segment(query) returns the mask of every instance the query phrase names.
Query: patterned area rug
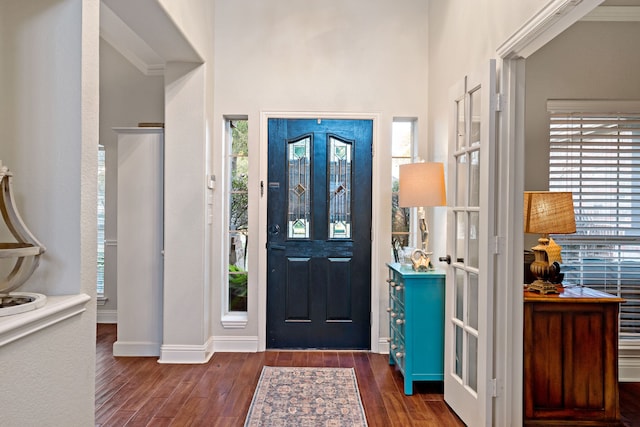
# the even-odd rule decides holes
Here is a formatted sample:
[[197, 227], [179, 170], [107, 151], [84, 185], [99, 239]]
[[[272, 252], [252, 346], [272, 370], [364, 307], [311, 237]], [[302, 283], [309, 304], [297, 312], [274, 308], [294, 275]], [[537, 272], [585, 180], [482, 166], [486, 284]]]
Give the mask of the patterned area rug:
[[268, 367], [264, 366], [245, 422], [245, 427], [272, 426], [313, 426], [336, 427], [341, 426], [366, 427], [367, 423], [360, 397], [354, 370], [349, 368]]

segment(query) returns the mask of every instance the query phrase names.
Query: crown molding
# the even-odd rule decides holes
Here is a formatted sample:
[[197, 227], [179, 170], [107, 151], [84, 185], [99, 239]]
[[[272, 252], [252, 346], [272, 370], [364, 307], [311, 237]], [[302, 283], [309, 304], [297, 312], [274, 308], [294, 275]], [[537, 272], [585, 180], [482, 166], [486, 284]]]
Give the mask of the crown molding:
[[552, 0], [521, 27], [497, 49], [498, 55], [504, 59], [526, 58], [532, 54], [567, 28], [579, 20], [599, 5], [603, 0]]
[[591, 12], [581, 19], [581, 21], [594, 22], [636, 22], [640, 21], [640, 6], [599, 6]]

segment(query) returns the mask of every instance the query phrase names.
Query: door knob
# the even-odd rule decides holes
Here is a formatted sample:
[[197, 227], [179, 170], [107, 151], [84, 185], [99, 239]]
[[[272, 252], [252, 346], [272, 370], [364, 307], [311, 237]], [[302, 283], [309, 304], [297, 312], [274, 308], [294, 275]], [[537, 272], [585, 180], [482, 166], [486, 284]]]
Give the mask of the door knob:
[[442, 262], [446, 262], [447, 264], [451, 264], [451, 256], [449, 255], [444, 256], [446, 257], [439, 257], [439, 261]]
[[274, 236], [275, 236], [279, 235], [280, 230], [280, 226], [277, 224], [273, 224], [268, 227], [268, 231], [269, 235]]

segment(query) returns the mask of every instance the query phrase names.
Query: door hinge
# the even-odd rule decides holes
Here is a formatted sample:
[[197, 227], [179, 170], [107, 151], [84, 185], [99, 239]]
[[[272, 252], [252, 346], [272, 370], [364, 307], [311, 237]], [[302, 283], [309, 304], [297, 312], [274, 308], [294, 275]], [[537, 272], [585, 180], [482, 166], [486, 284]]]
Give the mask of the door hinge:
[[494, 255], [498, 255], [502, 253], [503, 252], [504, 240], [501, 236], [494, 236], [494, 244], [493, 253]]
[[495, 96], [495, 110], [496, 112], [500, 112], [503, 111], [504, 96], [500, 93], [496, 93]]
[[491, 397], [498, 397], [498, 387], [497, 380], [498, 379], [494, 378], [490, 380], [489, 387], [489, 391], [491, 395]]
[[375, 150], [373, 142], [371, 145], [371, 157], [373, 158], [375, 154]]

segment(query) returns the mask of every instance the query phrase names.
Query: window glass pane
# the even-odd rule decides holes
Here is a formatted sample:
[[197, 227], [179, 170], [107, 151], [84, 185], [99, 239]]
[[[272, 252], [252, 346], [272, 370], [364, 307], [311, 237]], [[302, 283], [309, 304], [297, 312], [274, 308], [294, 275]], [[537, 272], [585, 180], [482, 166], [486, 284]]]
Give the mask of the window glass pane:
[[227, 236], [228, 267], [227, 312], [245, 312], [247, 308], [248, 278], [248, 262], [247, 255], [249, 202], [248, 193], [249, 156], [248, 145], [248, 120], [226, 120], [229, 153], [228, 158], [228, 177], [229, 181], [228, 190], [228, 216], [229, 220]]
[[104, 295], [104, 253], [105, 235], [104, 231], [105, 223], [105, 153], [104, 148], [100, 147], [98, 151], [98, 178], [97, 201], [97, 282], [97, 286], [96, 290], [98, 295]]
[[234, 232], [239, 230], [244, 231], [247, 231], [248, 219], [248, 197], [246, 192], [230, 193], [230, 218], [229, 231]]
[[410, 213], [412, 211], [408, 208], [403, 208], [399, 207], [398, 197], [399, 185], [399, 166], [402, 164], [407, 164], [411, 162], [411, 159], [407, 158], [392, 158], [392, 234], [394, 238], [397, 241], [400, 248], [407, 247], [409, 246], [410, 223]]
[[471, 113], [470, 111], [471, 122], [470, 137], [469, 135], [470, 146], [480, 145], [481, 119], [481, 90], [476, 90], [478, 91], [471, 92], [470, 95]]
[[328, 180], [329, 184], [328, 188], [329, 210], [329, 239], [347, 239], [351, 237], [351, 175], [352, 145], [332, 137], [329, 137], [329, 175]]
[[640, 233], [640, 168], [640, 114], [612, 114], [605, 112], [596, 112], [597, 104], [582, 100], [584, 111], [555, 113], [550, 114], [549, 139], [550, 143], [549, 186], [550, 191], [569, 191], [573, 193], [576, 227], [576, 234], [554, 235], [554, 239], [562, 248], [562, 272], [564, 276], [563, 285], [579, 284], [620, 296], [626, 300], [620, 307], [620, 328], [619, 335], [621, 340], [640, 340], [640, 244], [636, 241]]
[[245, 233], [230, 233], [229, 240], [229, 311], [247, 311], [247, 246], [246, 248], [247, 236]]
[[400, 157], [411, 158], [413, 151], [413, 133], [414, 121], [394, 121], [392, 128], [392, 157]]
[[455, 333], [455, 354], [454, 371], [457, 376], [462, 380], [463, 366], [463, 331], [461, 327], [454, 325]]
[[470, 160], [469, 171], [469, 206], [474, 207], [479, 207], [480, 193], [480, 150], [476, 150], [469, 153]]
[[468, 290], [469, 294], [468, 303], [468, 320], [467, 322], [469, 326], [477, 330], [478, 328], [478, 275], [473, 273], [469, 273], [469, 286]]
[[465, 261], [466, 252], [465, 237], [467, 228], [466, 223], [466, 212], [455, 212], [456, 224], [455, 222], [456, 232], [456, 243], [455, 255], [456, 259], [452, 261], [464, 263]]
[[465, 321], [464, 316], [464, 310], [465, 290], [464, 286], [465, 274], [464, 270], [457, 268], [455, 270], [455, 304], [455, 318], [463, 322]]
[[310, 236], [310, 213], [311, 209], [310, 190], [310, 175], [311, 167], [310, 160], [311, 140], [310, 136], [303, 139], [288, 144], [288, 156], [289, 167], [288, 192], [289, 196], [288, 213], [288, 224], [287, 237], [290, 239], [308, 239]]
[[477, 381], [478, 353], [478, 340], [476, 336], [467, 333], [468, 343], [468, 348], [467, 363], [468, 361], [466, 383], [473, 391], [477, 392]]
[[232, 154], [245, 157], [248, 156], [248, 120], [233, 120], [229, 122], [232, 130], [231, 151]]
[[410, 245], [410, 237], [412, 233], [411, 215], [412, 209], [408, 208], [400, 208], [398, 204], [399, 178], [399, 166], [403, 164], [408, 164], [413, 162], [414, 145], [415, 137], [415, 120], [403, 120], [394, 120], [392, 126], [392, 195], [391, 206], [392, 210], [391, 214], [392, 222], [392, 246], [394, 250], [394, 258], [399, 255], [398, 261], [402, 262], [403, 248], [408, 248]]
[[467, 154], [462, 154], [457, 157], [456, 162], [456, 200], [455, 202], [456, 206], [466, 206], [466, 200], [468, 181], [468, 158]]
[[231, 189], [233, 191], [240, 191], [247, 192], [247, 181], [248, 161], [248, 157], [231, 157], [231, 178], [232, 176]]
[[456, 114], [458, 119], [456, 124], [457, 142], [457, 148], [460, 149], [464, 148], [466, 145], [465, 112], [465, 105], [464, 98], [456, 102]]
[[469, 250], [467, 264], [472, 267], [479, 268], [479, 212], [469, 212], [468, 216], [469, 220], [468, 238], [467, 243], [468, 241]]

